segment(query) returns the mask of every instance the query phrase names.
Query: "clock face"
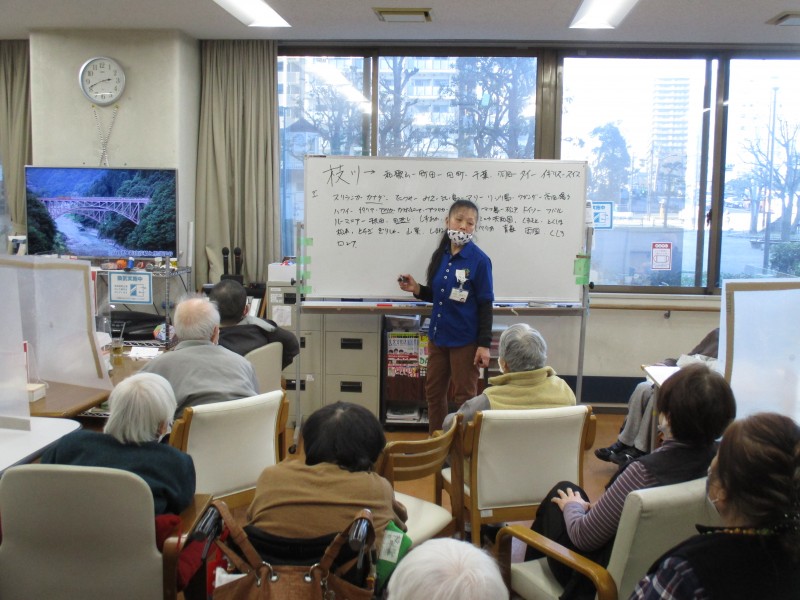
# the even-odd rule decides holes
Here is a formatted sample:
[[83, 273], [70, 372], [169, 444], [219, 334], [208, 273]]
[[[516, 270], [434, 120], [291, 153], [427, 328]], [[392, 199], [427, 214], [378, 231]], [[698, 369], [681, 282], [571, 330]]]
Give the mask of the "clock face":
[[120, 65], [113, 59], [102, 57], [97, 57], [89, 60], [81, 67], [79, 74], [79, 82], [84, 95], [91, 101], [99, 105], [107, 105], [116, 101], [122, 94], [125, 84], [125, 74]]

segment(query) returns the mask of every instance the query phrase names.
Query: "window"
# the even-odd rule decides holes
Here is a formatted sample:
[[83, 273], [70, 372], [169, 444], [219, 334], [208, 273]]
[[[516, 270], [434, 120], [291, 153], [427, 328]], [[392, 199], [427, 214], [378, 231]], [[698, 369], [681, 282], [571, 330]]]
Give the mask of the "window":
[[[715, 293], [725, 278], [800, 276], [800, 155], [796, 146], [800, 131], [800, 57], [724, 56], [714, 50], [628, 51], [549, 51], [541, 56], [495, 56], [499, 51], [445, 56], [382, 54], [378, 48], [368, 48], [351, 56], [280, 56], [278, 65], [283, 253], [295, 253], [295, 224], [303, 220], [303, 158], [305, 154], [366, 155], [400, 157], [521, 158], [556, 157], [588, 162], [587, 194], [600, 215], [610, 217], [595, 228], [591, 279], [600, 291]], [[547, 112], [537, 116], [537, 97]]]
[[378, 137], [377, 154], [381, 156], [512, 158], [534, 158], [535, 133], [536, 59], [531, 57], [466, 57], [430, 58], [391, 56], [379, 60]]
[[369, 98], [369, 86], [363, 86], [365, 57], [310, 57], [283, 57], [279, 58], [278, 83], [283, 93], [279, 96], [280, 159], [282, 230], [282, 253], [288, 256], [295, 254], [295, 224], [304, 220], [303, 171], [303, 159], [306, 154], [359, 155], [368, 147], [371, 106]]
[[800, 276], [800, 149], [797, 144], [800, 131], [800, 115], [797, 111], [800, 101], [800, 61], [780, 60], [731, 60], [730, 72], [724, 196], [721, 243], [721, 278], [735, 278]]
[[702, 146], [706, 60], [652, 59], [568, 58], [564, 60], [561, 159], [586, 160], [589, 167], [587, 198], [610, 209], [611, 223], [598, 224], [592, 254], [592, 280], [599, 285], [652, 286], [697, 286], [702, 276], [695, 269], [697, 230], [703, 228], [704, 220], [700, 205]]

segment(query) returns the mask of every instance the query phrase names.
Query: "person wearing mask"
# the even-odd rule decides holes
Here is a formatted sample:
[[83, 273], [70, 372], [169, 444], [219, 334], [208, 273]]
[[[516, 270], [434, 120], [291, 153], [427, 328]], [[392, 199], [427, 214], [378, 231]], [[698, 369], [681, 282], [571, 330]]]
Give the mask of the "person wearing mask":
[[398, 279], [400, 289], [413, 294], [417, 299], [434, 303], [429, 325], [428, 362], [425, 389], [430, 433], [441, 429], [448, 411], [447, 395], [452, 381], [455, 403], [460, 404], [476, 396], [480, 368], [489, 366], [494, 297], [491, 259], [472, 241], [479, 214], [477, 205], [468, 200], [460, 199], [452, 203], [445, 221], [445, 231], [430, 260], [426, 274], [427, 284], [422, 286], [409, 274], [401, 274]]
[[[500, 335], [498, 364], [503, 374], [488, 379], [489, 385], [482, 394], [464, 403], [457, 412], [464, 415], [464, 422], [470, 422], [477, 412], [493, 409], [516, 409], [549, 408], [561, 406], [572, 406], [577, 403], [574, 393], [565, 381], [559, 377], [551, 367], [546, 366], [547, 356], [547, 343], [539, 332], [525, 323], [511, 325]], [[446, 416], [443, 425], [443, 430], [449, 430], [456, 413]]]
[[282, 346], [282, 369], [286, 368], [300, 352], [300, 346], [296, 336], [291, 332], [278, 326], [275, 322], [247, 315], [247, 291], [237, 280], [225, 279], [213, 286], [208, 296], [216, 305], [220, 314], [220, 322], [219, 345], [243, 356], [255, 349], [273, 342], [280, 342]]
[[181, 300], [175, 308], [173, 322], [179, 343], [171, 350], [159, 355], [144, 366], [140, 371], [158, 374], [168, 380], [174, 391], [177, 405], [175, 418], [180, 417], [185, 407], [250, 397], [259, 394], [258, 383], [254, 368], [245, 358], [218, 345], [220, 316], [216, 307], [206, 296], [196, 295]]
[[383, 429], [377, 418], [365, 407], [345, 402], [337, 402], [318, 409], [303, 422], [301, 433], [302, 455], [265, 468], [257, 480], [254, 499], [248, 509], [246, 531], [251, 541], [257, 545], [261, 532], [287, 540], [312, 540], [342, 531], [351, 522], [358, 511], [365, 508], [372, 512], [376, 536], [376, 549], [380, 546], [386, 526], [391, 521], [405, 531], [406, 508], [395, 500], [392, 484], [372, 470], [386, 443]]
[[155, 514], [180, 514], [192, 501], [195, 491], [195, 470], [191, 456], [159, 441], [169, 433], [176, 406], [175, 396], [169, 383], [161, 376], [148, 373], [137, 373], [123, 380], [112, 391], [109, 397], [109, 416], [102, 433], [81, 429], [66, 435], [43, 454], [40, 463], [114, 468], [126, 470], [143, 478], [153, 493]]
[[[579, 486], [570, 482], [558, 482], [539, 507], [532, 529], [545, 536], [603, 566], [607, 566], [626, 497], [631, 491], [684, 482], [704, 477], [717, 449], [716, 441], [735, 417], [736, 405], [732, 390], [723, 377], [703, 364], [685, 366], [662, 383], [657, 400], [659, 428], [665, 438], [663, 444], [653, 452], [624, 464], [608, 484], [606, 490], [596, 502], [590, 503], [588, 496]], [[564, 600], [594, 598], [595, 591], [588, 579], [549, 557], [548, 564], [555, 577], [565, 587]], [[526, 560], [541, 558], [542, 554], [530, 548], [526, 552]]]
[[757, 598], [796, 600], [800, 597], [800, 426], [788, 417], [774, 413], [759, 413], [733, 423], [725, 432], [717, 456], [711, 463], [707, 479], [708, 499], [718, 510], [724, 526], [713, 528], [698, 526], [700, 534], [680, 544], [658, 559], [630, 596], [634, 600], [749, 600]]

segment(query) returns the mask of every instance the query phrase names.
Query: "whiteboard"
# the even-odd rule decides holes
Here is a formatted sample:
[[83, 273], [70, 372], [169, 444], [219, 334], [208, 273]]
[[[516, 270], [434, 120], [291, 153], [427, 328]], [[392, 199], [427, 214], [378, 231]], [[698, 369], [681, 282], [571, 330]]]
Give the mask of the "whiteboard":
[[797, 308], [800, 303], [800, 279], [760, 279], [756, 280], [725, 280], [723, 284], [717, 369], [724, 368], [724, 376], [731, 386], [735, 395], [737, 419], [762, 411], [776, 412], [790, 417], [800, 424], [800, 363], [797, 359], [797, 341], [800, 336], [800, 322], [797, 318]]
[[586, 163], [574, 161], [352, 157], [305, 157], [305, 204], [304, 267], [307, 298], [413, 299], [398, 287], [397, 275], [408, 272], [424, 285], [430, 257], [442, 235], [448, 209], [456, 198], [470, 199], [480, 208], [480, 215], [474, 242], [492, 259], [495, 299], [501, 301], [581, 302], [581, 286], [576, 284], [573, 269], [574, 258], [583, 252], [586, 226]]

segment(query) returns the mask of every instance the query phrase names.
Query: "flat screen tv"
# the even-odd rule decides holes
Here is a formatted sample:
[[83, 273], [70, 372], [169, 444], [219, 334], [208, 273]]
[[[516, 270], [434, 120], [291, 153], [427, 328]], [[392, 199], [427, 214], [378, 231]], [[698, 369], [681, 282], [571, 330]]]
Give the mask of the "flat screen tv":
[[27, 204], [28, 254], [58, 254], [90, 259], [102, 259], [136, 257], [177, 257], [177, 171], [173, 169], [140, 169], [89, 167], [51, 167], [25, 166]]

